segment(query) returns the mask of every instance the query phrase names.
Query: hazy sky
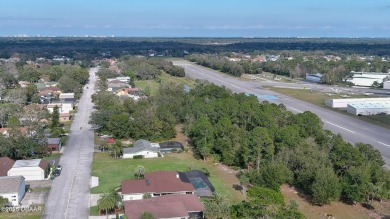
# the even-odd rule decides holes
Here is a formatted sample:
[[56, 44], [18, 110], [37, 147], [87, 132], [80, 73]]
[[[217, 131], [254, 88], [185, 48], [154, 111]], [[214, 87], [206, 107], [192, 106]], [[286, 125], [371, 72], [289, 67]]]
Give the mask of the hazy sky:
[[162, 37], [196, 37], [200, 36], [223, 37], [271, 37], [275, 36], [286, 37], [292, 36], [317, 37], [390, 37], [390, 0], [270, 0], [143, 0], [18, 0], [0, 0], [0, 36], [25, 34], [30, 35], [53, 35], [58, 36], [81, 35], [100, 35]]

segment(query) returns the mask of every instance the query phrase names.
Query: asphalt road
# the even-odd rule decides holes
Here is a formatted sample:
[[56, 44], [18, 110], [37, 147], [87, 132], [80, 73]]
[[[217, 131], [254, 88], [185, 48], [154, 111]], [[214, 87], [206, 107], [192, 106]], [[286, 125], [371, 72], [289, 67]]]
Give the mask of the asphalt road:
[[88, 123], [93, 107], [91, 96], [94, 92], [97, 68], [91, 68], [89, 72], [90, 76], [88, 84], [84, 87], [84, 91], [80, 99], [78, 109], [72, 124], [71, 129], [64, 153], [61, 157], [59, 164], [64, 166], [60, 176], [54, 179], [48, 199], [44, 210], [43, 218], [52, 219], [58, 219], [67, 218], [71, 219], [78, 218], [88, 218], [89, 214], [89, 196], [91, 171], [91, 167], [93, 158], [94, 144], [94, 138], [93, 131]]
[[306, 111], [310, 111], [318, 115], [324, 124], [324, 128], [336, 133], [340, 133], [346, 141], [353, 143], [361, 142], [370, 144], [380, 151], [386, 163], [386, 167], [390, 169], [390, 130], [379, 126], [356, 119], [350, 116], [345, 115], [302, 101], [262, 88], [262, 86], [268, 85], [295, 86], [316, 86], [318, 85], [307, 84], [303, 85], [303, 84], [294, 85], [280, 82], [269, 81], [259, 82], [239, 80], [228, 75], [216, 72], [210, 69], [195, 65], [186, 61], [175, 61], [174, 64], [181, 66], [185, 69], [186, 76], [192, 78], [206, 80], [220, 86], [223, 86], [235, 92], [242, 92], [256, 95], [261, 100], [266, 100], [270, 102], [278, 104], [282, 103], [290, 110], [296, 113], [300, 113]]

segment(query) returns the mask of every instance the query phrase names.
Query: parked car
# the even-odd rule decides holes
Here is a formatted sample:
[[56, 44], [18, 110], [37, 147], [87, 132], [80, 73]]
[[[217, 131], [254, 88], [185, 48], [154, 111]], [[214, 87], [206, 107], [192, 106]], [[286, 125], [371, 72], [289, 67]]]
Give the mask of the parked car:
[[59, 164], [56, 168], [56, 170], [62, 170], [62, 166], [60, 165]]
[[53, 176], [57, 177], [60, 176], [61, 172], [61, 170], [60, 169], [56, 169], [53, 174]]

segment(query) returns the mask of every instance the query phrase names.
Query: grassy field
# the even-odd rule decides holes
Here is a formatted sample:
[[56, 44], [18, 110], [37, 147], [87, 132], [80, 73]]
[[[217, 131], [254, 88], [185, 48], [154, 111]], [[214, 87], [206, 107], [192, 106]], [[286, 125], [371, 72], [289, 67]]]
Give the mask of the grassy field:
[[217, 192], [225, 195], [230, 203], [237, 203], [244, 199], [244, 197], [240, 192], [236, 191], [232, 187], [233, 184], [238, 183], [238, 180], [233, 172], [218, 164], [195, 159], [190, 152], [185, 153], [175, 154], [166, 154], [164, 158], [144, 159], [114, 159], [106, 153], [95, 153], [94, 155], [92, 175], [99, 177], [99, 186], [91, 189], [91, 193], [105, 193], [119, 187], [122, 180], [127, 179], [134, 179], [135, 168], [139, 165], [144, 166], [146, 172], [151, 172], [160, 170], [164, 170], [187, 171], [191, 169], [197, 169], [206, 168], [210, 171], [210, 175], [209, 179], [215, 188]]
[[[162, 73], [159, 79], [164, 83], [165, 82], [169, 82], [181, 84], [185, 84], [192, 88], [196, 86], [196, 82], [194, 80], [184, 77], [175, 77], [168, 75], [170, 74]], [[152, 95], [154, 95], [157, 91], [160, 84], [160, 83], [155, 80], [143, 80], [141, 81], [135, 81], [135, 83], [136, 87], [141, 89], [145, 91], [145, 89], [150, 89], [151, 96]]]
[[155, 80], [144, 80], [140, 81], [136, 81], [134, 82], [136, 87], [142, 89], [144, 91], [148, 89], [150, 89], [150, 94], [153, 95], [157, 92], [159, 85], [159, 83]]
[[[360, 116], [360, 117], [352, 115], [342, 110], [337, 109], [333, 109], [325, 106], [325, 100], [332, 98], [343, 98], [339, 95], [341, 94], [329, 96], [325, 93], [316, 91], [317, 92], [312, 92], [308, 89], [296, 89], [286, 88], [266, 87], [269, 89], [276, 92], [307, 102], [320, 106], [325, 107], [331, 110], [362, 120], [371, 123], [381, 126], [385, 128], [390, 128], [390, 115], [386, 115], [364, 116]], [[363, 97], [367, 98], [367, 96], [359, 95], [355, 95], [351, 98], [363, 98]]]

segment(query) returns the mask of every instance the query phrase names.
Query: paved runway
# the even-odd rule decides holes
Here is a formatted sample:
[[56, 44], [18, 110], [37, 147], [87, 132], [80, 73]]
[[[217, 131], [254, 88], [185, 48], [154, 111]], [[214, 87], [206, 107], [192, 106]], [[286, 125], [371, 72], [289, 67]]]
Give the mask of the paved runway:
[[80, 99], [77, 113], [71, 126], [71, 132], [68, 139], [64, 153], [61, 158], [60, 163], [63, 167], [62, 173], [59, 177], [55, 178], [45, 207], [43, 218], [52, 219], [61, 219], [66, 218], [70, 219], [79, 218], [88, 218], [89, 214], [89, 196], [91, 171], [91, 167], [93, 158], [94, 144], [94, 135], [88, 122], [93, 108], [91, 96], [94, 92], [97, 68], [91, 68], [89, 82], [86, 86], [90, 89], [84, 87], [84, 91]]
[[[185, 69], [186, 76], [196, 79], [206, 80], [220, 86], [224, 86], [234, 92], [242, 92], [256, 95], [261, 100], [266, 100], [270, 102], [278, 104], [282, 103], [291, 111], [298, 113], [306, 111], [310, 111], [318, 115], [324, 124], [324, 128], [336, 133], [340, 133], [346, 141], [353, 143], [361, 142], [370, 144], [380, 151], [386, 163], [386, 167], [390, 169], [390, 130], [376, 125], [359, 120], [349, 116], [345, 115], [302, 101], [265, 89], [262, 89], [262, 86], [273, 84], [274, 85], [286, 85], [287, 83], [265, 81], [263, 82], [243, 81], [222, 73], [219, 73], [210, 69], [195, 65], [186, 61], [175, 61], [174, 64], [181, 66]], [[319, 85], [293, 85], [296, 86], [317, 86]]]

